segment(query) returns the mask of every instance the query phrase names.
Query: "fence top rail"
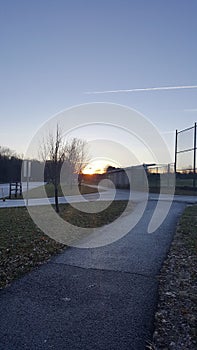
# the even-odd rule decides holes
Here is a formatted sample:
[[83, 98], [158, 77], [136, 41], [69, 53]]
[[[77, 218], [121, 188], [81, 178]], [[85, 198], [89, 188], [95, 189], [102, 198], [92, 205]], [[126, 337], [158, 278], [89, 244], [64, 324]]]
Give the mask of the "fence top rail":
[[177, 154], [189, 152], [194, 151], [196, 148], [193, 147], [193, 148], [183, 150], [177, 151]]
[[177, 131], [177, 134], [187, 131], [191, 130], [195, 128], [195, 126], [191, 126], [193, 127], [189, 127], [179, 131]]

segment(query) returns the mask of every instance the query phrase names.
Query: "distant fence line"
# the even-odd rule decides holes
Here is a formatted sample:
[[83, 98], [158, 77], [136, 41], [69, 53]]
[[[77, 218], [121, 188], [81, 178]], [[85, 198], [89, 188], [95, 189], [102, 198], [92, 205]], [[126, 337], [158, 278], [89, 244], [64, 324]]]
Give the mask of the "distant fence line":
[[168, 188], [173, 185], [174, 167], [174, 163], [172, 164], [168, 164], [152, 165], [150, 166], [146, 164], [135, 166], [128, 167], [124, 168], [115, 168], [103, 174], [83, 175], [83, 180], [91, 183], [98, 183], [102, 180], [109, 180], [111, 181], [106, 185], [112, 188], [113, 184], [116, 188], [121, 188], [126, 189], [131, 188], [134, 190], [141, 190], [139, 189], [145, 190], [149, 188], [156, 188], [160, 187], [161, 179], [162, 177], [162, 184]]
[[161, 174], [174, 173], [174, 163], [171, 163], [167, 164], [157, 164], [153, 166], [148, 166], [147, 168], [147, 172], [150, 174]]
[[[107, 172], [103, 174], [83, 175], [83, 181], [92, 184], [90, 183], [98, 184], [102, 180], [110, 180], [110, 182], [106, 183], [106, 186], [119, 188], [126, 189], [131, 188], [134, 190], [149, 190], [154, 192], [158, 192], [161, 187], [164, 188], [169, 189], [175, 185], [177, 190], [181, 190], [184, 195], [184, 191], [196, 190], [193, 172], [177, 172], [175, 175], [175, 171], [174, 162], [169, 164], [157, 164], [153, 166], [146, 166], [146, 164], [137, 166], [133, 166], [125, 168], [116, 168]], [[173, 182], [176, 180], [176, 183]]]

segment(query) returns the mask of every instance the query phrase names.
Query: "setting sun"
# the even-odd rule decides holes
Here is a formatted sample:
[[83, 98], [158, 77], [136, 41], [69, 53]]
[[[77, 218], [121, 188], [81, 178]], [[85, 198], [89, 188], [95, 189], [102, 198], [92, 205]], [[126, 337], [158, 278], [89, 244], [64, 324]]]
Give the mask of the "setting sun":
[[84, 174], [91, 175], [96, 174], [100, 174], [105, 173], [106, 170], [108, 166], [112, 166], [117, 167], [120, 165], [115, 163], [114, 162], [105, 160], [94, 160], [96, 161], [92, 161], [84, 168], [83, 173]]
[[96, 172], [95, 171], [92, 167], [88, 165], [89, 166], [85, 166], [87, 167], [83, 170], [83, 174], [92, 175]]

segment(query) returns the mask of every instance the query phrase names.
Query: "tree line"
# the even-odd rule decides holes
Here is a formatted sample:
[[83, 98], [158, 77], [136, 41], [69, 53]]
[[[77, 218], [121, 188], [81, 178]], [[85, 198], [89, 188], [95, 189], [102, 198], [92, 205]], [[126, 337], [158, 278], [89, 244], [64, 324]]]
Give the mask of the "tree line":
[[18, 156], [15, 152], [6, 147], [4, 147], [0, 146], [0, 183], [13, 182], [20, 181], [21, 177], [22, 157]]
[[[25, 179], [22, 179], [22, 171], [23, 157], [19, 155], [14, 151], [10, 149], [7, 147], [0, 146], [0, 183], [20, 182]], [[30, 180], [33, 181], [43, 181], [43, 176], [41, 180], [41, 178], [42, 170], [44, 166], [44, 165], [43, 161], [35, 160], [37, 159], [32, 159], [31, 162], [31, 175]], [[48, 181], [45, 178], [44, 181]]]
[[[55, 183], [56, 179], [59, 183], [60, 179], [60, 174], [62, 169], [65, 176], [63, 181], [68, 183], [72, 182], [73, 176], [72, 178], [73, 173], [80, 174], [84, 166], [86, 157], [85, 150], [85, 141], [75, 138], [63, 145], [63, 142], [61, 141], [58, 147], [58, 151], [53, 147], [55, 140], [50, 139], [51, 144], [43, 144], [42, 150], [43, 152], [40, 160], [36, 159], [30, 159], [31, 163], [31, 172], [30, 181], [43, 181], [44, 176], [44, 182], [48, 182]], [[19, 182], [24, 181], [22, 168], [23, 164], [23, 156], [18, 155], [15, 151], [12, 150], [7, 147], [0, 146], [0, 183]]]

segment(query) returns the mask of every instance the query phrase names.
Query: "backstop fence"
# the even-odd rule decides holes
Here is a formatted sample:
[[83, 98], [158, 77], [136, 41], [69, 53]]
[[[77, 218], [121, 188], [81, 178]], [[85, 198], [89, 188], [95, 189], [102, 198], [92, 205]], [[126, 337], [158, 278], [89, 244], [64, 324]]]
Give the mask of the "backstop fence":
[[185, 180], [185, 184], [189, 186], [193, 185], [193, 187], [196, 187], [196, 175], [197, 171], [196, 166], [197, 165], [196, 158], [197, 131], [197, 124], [196, 122], [193, 126], [179, 131], [177, 130], [176, 129], [175, 150], [175, 163], [174, 167], [177, 178], [182, 178], [185, 174], [184, 179], [186, 180], [187, 177], [187, 183]]
[[[103, 174], [96, 174], [93, 176], [83, 176], [85, 182], [93, 182], [97, 183], [103, 179], [109, 179], [118, 188], [129, 188], [129, 184], [133, 184], [136, 189], [143, 189], [143, 184], [148, 184], [150, 192], [159, 192], [161, 184], [162, 182], [163, 191], [166, 186], [166, 194], [169, 188], [174, 186], [174, 175], [176, 176], [176, 194], [192, 194], [197, 195], [197, 142], [197, 123], [194, 123], [194, 125], [188, 128], [178, 131], [176, 129], [175, 150], [175, 162], [167, 164], [143, 164], [140, 166], [132, 166], [125, 168], [115, 168]], [[172, 177], [173, 181], [171, 181]]]

